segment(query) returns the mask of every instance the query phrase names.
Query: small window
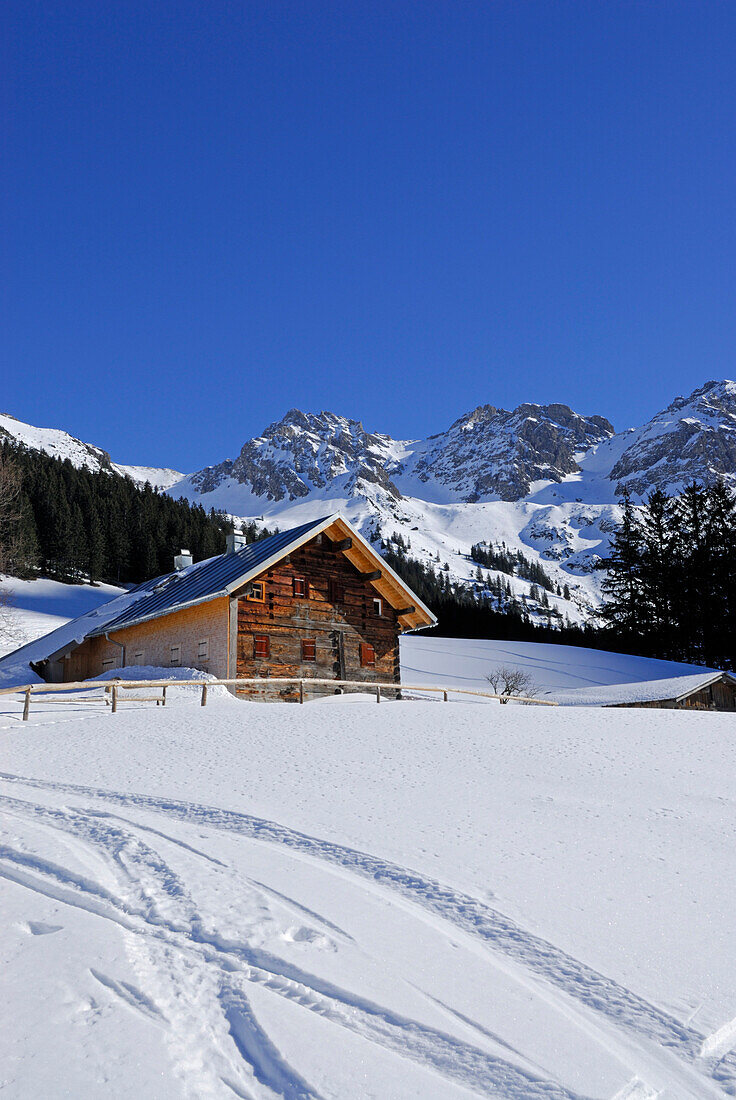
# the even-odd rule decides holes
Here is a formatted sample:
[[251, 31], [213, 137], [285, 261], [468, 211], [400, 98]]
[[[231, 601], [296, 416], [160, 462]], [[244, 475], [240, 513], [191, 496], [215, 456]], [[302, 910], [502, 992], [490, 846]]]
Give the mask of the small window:
[[316, 639], [303, 639], [301, 642], [301, 656], [302, 662], [316, 662]]
[[366, 643], [361, 643], [360, 648], [360, 659], [361, 667], [375, 667], [375, 651], [373, 645]]
[[374, 614], [378, 616], [382, 616], [382, 598], [373, 598], [373, 608]]
[[329, 599], [331, 604], [335, 605], [344, 603], [345, 593], [344, 585], [339, 581], [334, 579], [330, 579], [329, 584]]
[[199, 661], [207, 661], [209, 658], [209, 638], [198, 640], [197, 647], [197, 657]]
[[301, 577], [293, 577], [293, 594], [295, 598], [300, 598], [304, 599], [308, 598], [308, 584], [305, 578]]
[[170, 646], [170, 666], [173, 667], [180, 666], [181, 662], [181, 644]]
[[268, 659], [270, 656], [270, 637], [263, 635], [254, 635], [254, 658], [259, 660]]
[[246, 588], [246, 598], [253, 601], [264, 602], [264, 583], [261, 581], [254, 581]]

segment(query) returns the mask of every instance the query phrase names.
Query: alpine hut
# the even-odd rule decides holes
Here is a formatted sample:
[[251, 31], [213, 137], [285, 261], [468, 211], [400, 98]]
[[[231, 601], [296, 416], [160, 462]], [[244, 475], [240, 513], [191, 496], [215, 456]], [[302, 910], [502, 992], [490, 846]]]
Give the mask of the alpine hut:
[[81, 681], [124, 666], [188, 667], [207, 671], [222, 679], [270, 677], [316, 678], [382, 682], [399, 682], [399, 634], [434, 625], [437, 619], [363, 537], [340, 515], [334, 514], [247, 545], [241, 535], [228, 535], [227, 553], [195, 564], [183, 550], [170, 574], [150, 580], [0, 660], [0, 679], [20, 668], [51, 682]]

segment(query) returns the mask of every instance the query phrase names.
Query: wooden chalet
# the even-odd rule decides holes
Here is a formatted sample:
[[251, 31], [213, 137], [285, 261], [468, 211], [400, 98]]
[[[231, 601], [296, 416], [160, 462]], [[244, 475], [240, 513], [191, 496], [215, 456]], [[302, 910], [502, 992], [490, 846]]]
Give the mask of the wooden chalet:
[[[28, 646], [30, 666], [48, 682], [81, 681], [117, 668], [133, 666], [189, 667], [207, 671], [219, 678], [282, 677], [347, 679], [370, 682], [399, 682], [399, 634], [434, 625], [436, 618], [347, 520], [333, 515], [248, 545], [239, 535], [230, 535], [226, 554], [196, 564], [182, 551], [175, 572], [146, 583], [47, 636], [41, 651], [36, 642]], [[54, 639], [64, 643], [54, 649]]]

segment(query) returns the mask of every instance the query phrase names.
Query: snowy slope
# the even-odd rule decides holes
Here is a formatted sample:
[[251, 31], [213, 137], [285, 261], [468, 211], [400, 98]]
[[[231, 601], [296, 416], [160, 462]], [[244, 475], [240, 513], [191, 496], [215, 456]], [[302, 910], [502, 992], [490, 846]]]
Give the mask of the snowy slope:
[[11, 438], [28, 449], [42, 451], [53, 457], [71, 461], [74, 466], [95, 471], [102, 469], [128, 476], [141, 485], [150, 482], [154, 488], [165, 491], [184, 476], [176, 470], [141, 466], [127, 466], [113, 462], [108, 453], [97, 447], [79, 440], [60, 429], [40, 428], [26, 424], [7, 414], [0, 414], [0, 437]]
[[65, 584], [46, 578], [32, 580], [22, 580], [0, 574], [0, 590], [7, 601], [0, 610], [0, 657], [62, 626], [71, 620], [88, 613], [124, 593], [123, 589], [111, 585]]
[[240, 1097], [303, 1100], [506, 1098], [692, 1100], [733, 1094], [736, 1087], [736, 939], [733, 935], [732, 852], [736, 750], [730, 716], [638, 711], [581, 711], [425, 703], [273, 705], [227, 701], [191, 706], [173, 691], [166, 709], [126, 702], [116, 716], [94, 701], [36, 704], [26, 727], [19, 722], [19, 704], [0, 699], [2, 846], [0, 850], [0, 984], [0, 1059], [4, 1094], [10, 1098]]
[[[580, 647], [537, 643], [475, 639], [440, 638], [425, 634], [405, 635], [400, 640], [402, 678], [403, 682], [462, 688], [483, 691], [491, 690], [487, 678], [493, 670], [503, 667], [519, 670], [530, 676], [540, 697], [584, 705], [601, 705], [609, 700], [625, 702], [627, 698], [616, 695], [616, 688], [655, 681], [661, 691], [662, 681], [703, 679], [712, 671], [704, 667]], [[654, 694], [653, 698], [671, 697], [676, 691], [668, 695]]]

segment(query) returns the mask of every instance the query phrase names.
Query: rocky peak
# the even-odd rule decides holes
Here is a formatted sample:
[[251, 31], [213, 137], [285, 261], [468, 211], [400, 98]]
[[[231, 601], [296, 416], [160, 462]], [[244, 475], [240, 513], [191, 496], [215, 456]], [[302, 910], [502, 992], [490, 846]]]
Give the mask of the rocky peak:
[[679, 397], [641, 428], [629, 433], [630, 441], [611, 471], [610, 476], [620, 494], [625, 488], [635, 495], [644, 496], [654, 487], [670, 492], [676, 492], [688, 481], [708, 482], [719, 476], [733, 476], [736, 471], [736, 382], [727, 381], [710, 381], [686, 397]]
[[585, 418], [563, 404], [539, 405], [526, 403], [511, 411], [484, 404], [455, 421], [447, 431], [433, 437], [417, 449], [414, 461], [406, 464], [405, 471], [424, 483], [434, 480], [459, 499], [469, 502], [497, 498], [513, 502], [526, 495], [535, 480], [559, 481], [579, 469], [576, 456], [613, 434], [614, 430], [609, 421], [600, 416]]
[[201, 492], [208, 492], [226, 477], [250, 486], [254, 494], [275, 501], [300, 498], [339, 479], [344, 479], [343, 488], [350, 492], [360, 482], [379, 484], [394, 496], [399, 496], [398, 490], [391, 480], [390, 474], [405, 446], [386, 435], [366, 432], [361, 422], [326, 411], [313, 415], [292, 408], [283, 418], [267, 427], [262, 435], [245, 443], [238, 458], [200, 472], [191, 480]]

